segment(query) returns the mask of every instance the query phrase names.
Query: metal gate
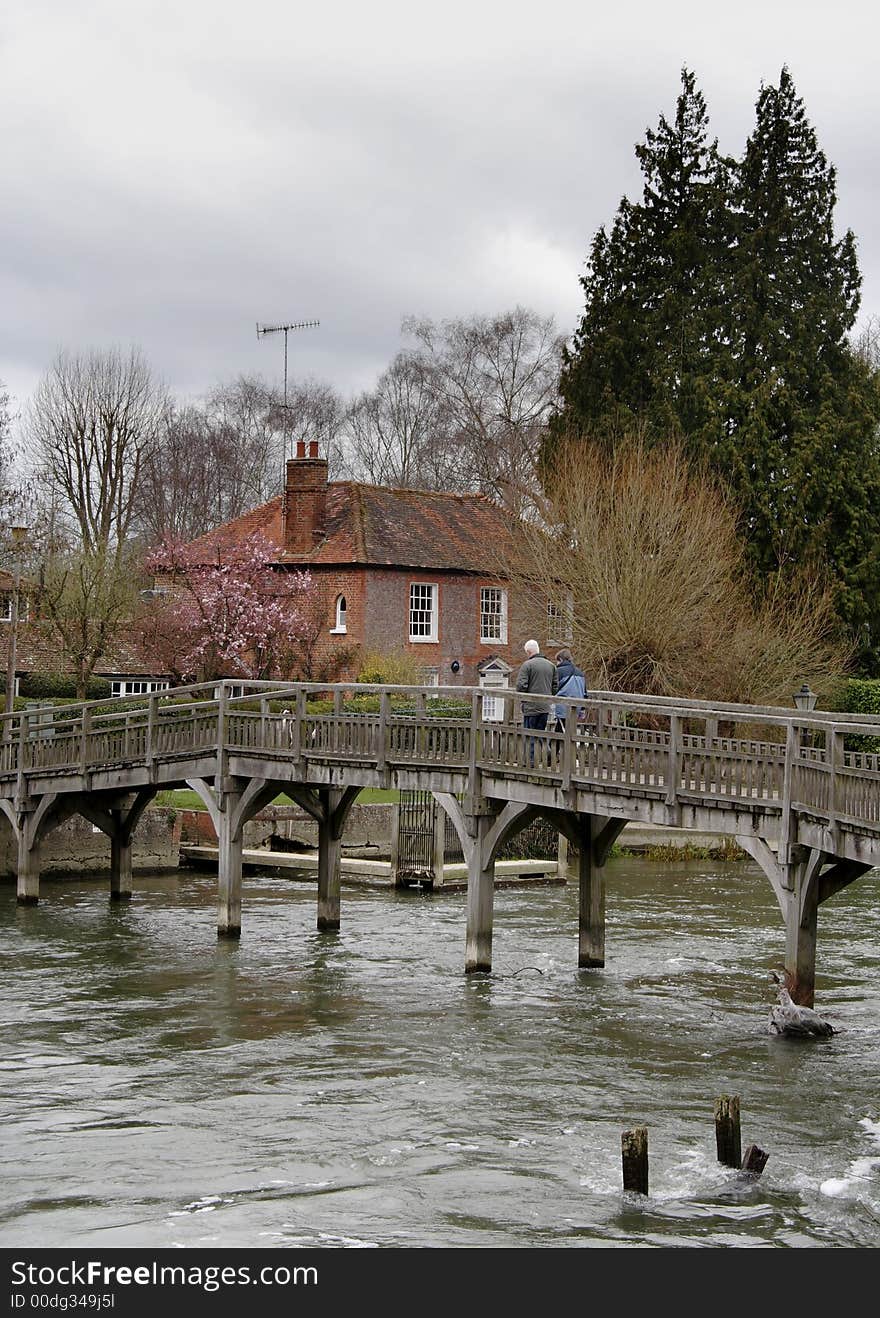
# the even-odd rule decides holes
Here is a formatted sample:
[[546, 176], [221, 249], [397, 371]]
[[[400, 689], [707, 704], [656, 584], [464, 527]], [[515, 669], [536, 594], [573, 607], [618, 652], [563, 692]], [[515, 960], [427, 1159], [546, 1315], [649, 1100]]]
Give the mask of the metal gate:
[[[400, 791], [394, 870], [395, 882], [416, 881], [442, 883], [442, 865], [463, 863], [464, 855], [458, 834], [446, 811], [439, 807], [431, 791]], [[557, 859], [559, 837], [556, 829], [540, 816], [503, 844], [496, 859]]]
[[435, 835], [438, 805], [431, 791], [400, 791], [398, 814], [396, 859], [394, 878], [396, 882], [406, 879], [434, 881]]

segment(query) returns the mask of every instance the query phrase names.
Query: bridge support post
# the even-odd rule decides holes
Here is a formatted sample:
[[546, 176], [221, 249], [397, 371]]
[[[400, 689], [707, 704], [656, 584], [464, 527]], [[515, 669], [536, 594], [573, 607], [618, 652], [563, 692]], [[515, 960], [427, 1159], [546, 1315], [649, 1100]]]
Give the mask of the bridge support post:
[[[579, 893], [578, 962], [580, 968], [604, 968], [605, 961], [605, 863], [613, 845], [623, 828], [626, 821], [602, 816], [577, 814], [555, 810], [546, 812], [548, 818], [555, 824], [561, 835], [577, 852], [577, 878]], [[573, 868], [570, 848], [565, 856], [569, 874]]]
[[17, 835], [17, 903], [23, 905], [34, 905], [38, 903], [40, 882], [40, 842], [31, 836], [32, 831], [25, 821]]
[[218, 937], [239, 938], [241, 934], [241, 894], [243, 833], [236, 807], [240, 799], [229, 792], [218, 811], [218, 817], [216, 825], [218, 837]]
[[580, 839], [577, 857], [577, 869], [579, 894], [578, 947], [578, 967], [583, 968], [603, 968], [605, 964], [605, 883], [604, 866], [597, 863], [593, 845], [593, 830], [594, 818], [590, 815], [579, 824]]
[[475, 828], [472, 845], [467, 852], [468, 875], [466, 948], [465, 973], [491, 971], [494, 900], [494, 850], [490, 836], [495, 821], [492, 815], [477, 815], [474, 820]]
[[792, 889], [785, 891], [786, 902], [783, 908], [785, 921], [785, 982], [793, 1001], [798, 1004], [812, 1007], [814, 1003], [819, 893], [819, 874], [824, 856], [820, 853], [811, 853], [809, 859], [797, 861], [781, 868], [791, 872]]
[[[318, 886], [317, 929], [323, 931], [336, 932], [340, 926], [340, 882], [341, 836], [334, 836], [334, 822], [332, 811], [325, 806], [328, 814], [318, 823]], [[322, 791], [319, 795], [323, 798], [339, 794]]]
[[129, 900], [132, 895], [132, 835], [120, 825], [111, 833], [111, 858], [110, 895], [111, 901]]
[[317, 927], [319, 931], [334, 932], [340, 928], [340, 881], [342, 837], [348, 813], [360, 790], [356, 787], [347, 789], [321, 788], [315, 792], [305, 791], [296, 797], [318, 821], [318, 896]]

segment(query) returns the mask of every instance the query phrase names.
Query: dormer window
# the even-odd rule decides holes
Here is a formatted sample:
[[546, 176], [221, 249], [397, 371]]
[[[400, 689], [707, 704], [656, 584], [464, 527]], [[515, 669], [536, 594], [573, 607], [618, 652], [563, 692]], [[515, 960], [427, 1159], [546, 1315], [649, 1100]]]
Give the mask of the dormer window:
[[347, 631], [347, 608], [346, 597], [340, 594], [336, 599], [335, 608], [335, 624], [331, 630], [331, 634], [345, 634]]

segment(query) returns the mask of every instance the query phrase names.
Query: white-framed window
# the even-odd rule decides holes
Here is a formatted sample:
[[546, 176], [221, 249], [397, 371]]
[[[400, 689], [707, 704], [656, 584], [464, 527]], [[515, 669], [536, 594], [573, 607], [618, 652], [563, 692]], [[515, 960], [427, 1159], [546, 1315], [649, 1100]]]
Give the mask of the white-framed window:
[[347, 604], [346, 597], [342, 594], [337, 596], [335, 604], [335, 622], [333, 628], [331, 628], [331, 634], [347, 634]]
[[[227, 681], [225, 683], [225, 688], [227, 699], [234, 699], [242, 697], [246, 694], [244, 685], [237, 683]], [[212, 699], [216, 700], [220, 700], [221, 688], [219, 684], [214, 687]]]
[[549, 644], [567, 644], [571, 642], [573, 637], [573, 602], [570, 594], [562, 602], [552, 599], [548, 599], [547, 614], [547, 639]]
[[170, 684], [167, 680], [139, 679], [117, 679], [111, 681], [111, 696], [116, 697], [122, 697], [134, 695], [149, 694], [153, 692], [167, 690]]
[[437, 584], [413, 581], [410, 586], [409, 619], [409, 641], [414, 642], [437, 642], [438, 635]]
[[507, 644], [507, 591], [500, 587], [480, 587], [480, 642], [486, 644], [498, 643]]
[[[11, 593], [0, 595], [0, 623], [4, 622], [11, 623], [13, 610], [13, 597]], [[18, 617], [20, 622], [27, 622], [29, 615], [29, 600], [27, 596], [20, 594], [18, 604]]]

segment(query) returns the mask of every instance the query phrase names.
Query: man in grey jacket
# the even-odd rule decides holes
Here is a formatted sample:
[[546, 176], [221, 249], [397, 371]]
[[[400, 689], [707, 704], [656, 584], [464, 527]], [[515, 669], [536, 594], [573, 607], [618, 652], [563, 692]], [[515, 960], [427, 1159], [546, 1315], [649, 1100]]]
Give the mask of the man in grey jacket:
[[[529, 639], [523, 647], [528, 659], [519, 668], [515, 690], [537, 696], [550, 697], [558, 691], [557, 667], [554, 663], [540, 654], [540, 648], [537, 640]], [[524, 728], [546, 729], [550, 704], [549, 699], [522, 701], [523, 717]]]

